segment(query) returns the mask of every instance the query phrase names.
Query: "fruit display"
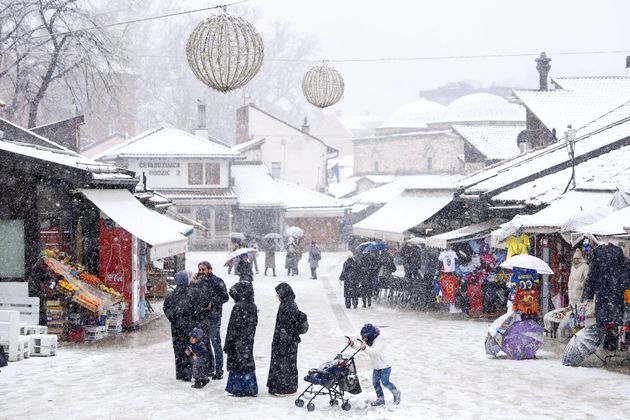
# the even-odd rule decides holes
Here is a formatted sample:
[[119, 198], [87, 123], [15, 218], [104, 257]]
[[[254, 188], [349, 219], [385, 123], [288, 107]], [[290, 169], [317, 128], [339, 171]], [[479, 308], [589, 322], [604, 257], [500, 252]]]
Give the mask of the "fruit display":
[[84, 292], [79, 292], [74, 295], [72, 300], [80, 305], [86, 309], [96, 314], [100, 312], [102, 301], [99, 299]]
[[122, 294], [121, 294], [112, 288], [102, 283], [98, 284], [99, 289], [109, 294], [113, 297], [118, 300], [122, 300], [123, 298]]
[[79, 276], [80, 279], [85, 282], [92, 285], [98, 285], [101, 283], [100, 279], [96, 276], [88, 273], [86, 272], [82, 272]]
[[63, 279], [62, 279], [57, 282], [57, 290], [66, 296], [71, 297], [77, 291], [76, 287], [65, 280]]

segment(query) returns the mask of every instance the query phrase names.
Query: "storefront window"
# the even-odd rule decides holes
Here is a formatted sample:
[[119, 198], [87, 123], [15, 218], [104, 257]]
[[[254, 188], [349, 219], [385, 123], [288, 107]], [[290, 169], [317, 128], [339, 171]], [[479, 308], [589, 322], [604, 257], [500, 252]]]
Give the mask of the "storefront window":
[[188, 163], [188, 185], [199, 185], [203, 184], [203, 163]]
[[226, 209], [217, 209], [215, 212], [215, 234], [224, 234], [230, 232], [230, 212]]
[[205, 163], [205, 184], [210, 185], [216, 185], [220, 184], [220, 164], [216, 163]]
[[0, 278], [23, 278], [25, 274], [25, 258], [24, 227], [24, 222], [21, 220], [0, 220], [0, 238], [3, 238], [0, 242]]

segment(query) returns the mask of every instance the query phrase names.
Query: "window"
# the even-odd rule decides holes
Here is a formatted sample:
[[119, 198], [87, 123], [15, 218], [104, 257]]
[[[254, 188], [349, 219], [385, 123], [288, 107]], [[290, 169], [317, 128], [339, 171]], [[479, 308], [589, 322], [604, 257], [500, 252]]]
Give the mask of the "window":
[[215, 234], [222, 234], [230, 232], [230, 211], [224, 208], [217, 208], [215, 211]]
[[0, 238], [3, 238], [0, 242], [0, 278], [23, 278], [25, 274], [25, 253], [24, 230], [24, 222], [21, 220], [0, 220]]
[[216, 163], [205, 163], [205, 184], [210, 185], [216, 185], [220, 184], [220, 164]]
[[203, 163], [188, 163], [188, 185], [199, 185], [203, 184]]
[[221, 167], [219, 163], [188, 163], [188, 185], [216, 185], [220, 184], [220, 175]]
[[271, 162], [271, 176], [274, 178], [281, 178], [282, 167], [282, 163], [280, 162]]
[[427, 157], [427, 168], [428, 170], [432, 170], [432, 157]]

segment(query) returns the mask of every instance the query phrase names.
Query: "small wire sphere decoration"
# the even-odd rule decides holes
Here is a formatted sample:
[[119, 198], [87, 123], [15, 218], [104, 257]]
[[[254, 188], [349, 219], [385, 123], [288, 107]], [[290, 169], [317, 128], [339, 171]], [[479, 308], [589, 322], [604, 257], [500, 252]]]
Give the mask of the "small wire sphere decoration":
[[305, 75], [302, 82], [302, 91], [308, 102], [320, 108], [324, 108], [336, 104], [342, 98], [344, 91], [344, 81], [340, 72], [326, 64], [320, 64], [310, 69]]
[[244, 86], [257, 74], [262, 64], [264, 55], [264, 47], [261, 37], [253, 25], [240, 17], [224, 13], [213, 16], [200, 23], [190, 35], [187, 42], [186, 53], [190, 68], [198, 79], [209, 87], [221, 92], [226, 92]]

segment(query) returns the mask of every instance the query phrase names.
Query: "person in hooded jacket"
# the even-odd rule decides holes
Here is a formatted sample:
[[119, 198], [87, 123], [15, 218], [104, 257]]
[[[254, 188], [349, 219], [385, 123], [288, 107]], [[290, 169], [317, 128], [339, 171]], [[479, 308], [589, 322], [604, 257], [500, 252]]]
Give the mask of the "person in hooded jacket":
[[255, 371], [255, 362], [253, 354], [254, 339], [258, 321], [257, 310], [254, 300], [254, 291], [251, 281], [239, 281], [230, 288], [229, 294], [235, 302], [229, 319], [226, 337], [223, 349], [227, 356], [226, 368], [229, 373], [225, 390], [235, 396], [256, 396], [258, 392], [258, 386]]
[[309, 329], [303, 314], [295, 302], [295, 294], [288, 283], [279, 283], [275, 289], [280, 303], [277, 314], [272, 344], [271, 358], [267, 384], [269, 394], [292, 394], [297, 391], [298, 383], [298, 372], [297, 367], [298, 345], [301, 340], [299, 336]]
[[196, 316], [199, 309], [199, 294], [198, 290], [189, 286], [189, 274], [183, 271], [177, 273], [175, 277], [176, 288], [164, 300], [163, 308], [166, 318], [171, 322], [171, 329], [173, 348], [175, 355], [176, 380], [190, 381], [192, 377], [192, 370], [191, 361], [185, 352], [189, 342], [189, 332], [196, 326]]
[[343, 283], [344, 289], [345, 306], [349, 309], [352, 305], [356, 310], [358, 303], [359, 292], [360, 284], [360, 274], [358, 265], [354, 258], [354, 255], [352, 251], [347, 251], [347, 258], [343, 266], [339, 279], [339, 281]]
[[249, 254], [246, 253], [239, 256], [239, 261], [237, 265], [237, 272], [239, 276], [239, 281], [253, 281], [253, 274], [252, 263], [251, 265]]
[[392, 392], [394, 400], [394, 404], [400, 404], [401, 393], [394, 384], [389, 381], [391, 370], [391, 364], [386, 354], [386, 349], [387, 341], [384, 333], [378, 328], [368, 323], [363, 326], [360, 333], [362, 342], [359, 344], [347, 337], [348, 345], [354, 349], [359, 349], [365, 352], [369, 356], [373, 369], [373, 385], [378, 398], [370, 405], [377, 406], [385, 404], [383, 391], [381, 383]]

